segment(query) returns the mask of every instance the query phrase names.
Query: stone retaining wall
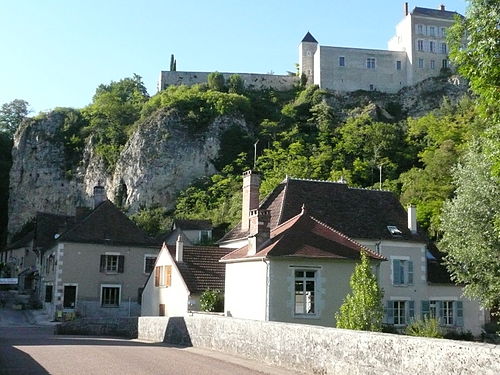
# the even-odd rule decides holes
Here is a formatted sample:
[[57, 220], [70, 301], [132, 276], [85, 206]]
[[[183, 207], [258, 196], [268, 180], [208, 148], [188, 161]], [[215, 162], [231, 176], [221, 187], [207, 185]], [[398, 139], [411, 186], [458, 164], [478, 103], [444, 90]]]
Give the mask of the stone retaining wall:
[[500, 346], [478, 343], [437, 339], [431, 339], [379, 333], [354, 331], [323, 327], [284, 323], [244, 320], [217, 316], [196, 315], [187, 317], [139, 317], [139, 339], [181, 345], [207, 348], [241, 356], [292, 370], [315, 374], [434, 374], [438, 375], [451, 374], [500, 374]]
[[57, 326], [56, 332], [57, 334], [80, 335], [103, 336], [113, 336], [129, 338], [137, 338], [138, 334], [137, 330], [138, 324], [138, 317], [133, 317], [129, 318], [83, 318], [70, 321], [64, 322]]

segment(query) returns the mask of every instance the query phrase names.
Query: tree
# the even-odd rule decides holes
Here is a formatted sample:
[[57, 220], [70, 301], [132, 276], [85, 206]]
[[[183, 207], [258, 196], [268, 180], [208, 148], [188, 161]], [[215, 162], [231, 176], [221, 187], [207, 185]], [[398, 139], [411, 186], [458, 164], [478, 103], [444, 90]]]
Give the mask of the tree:
[[498, 21], [500, 17], [500, 2], [496, 0], [470, 0], [465, 19], [461, 18], [448, 30], [448, 42], [450, 46], [450, 57], [462, 75], [469, 79], [472, 90], [480, 97], [480, 106], [484, 115], [497, 123], [500, 121], [500, 67], [498, 60], [500, 53], [500, 30]]
[[173, 53], [172, 55], [171, 53], [170, 67], [170, 71], [176, 71], [176, 60]]
[[352, 292], [346, 296], [344, 302], [339, 311], [335, 316], [338, 328], [371, 331], [381, 331], [383, 315], [383, 308], [382, 301], [383, 293], [379, 286], [375, 277], [372, 272], [367, 253], [361, 252], [361, 263], [356, 266], [350, 280], [350, 284]]
[[219, 91], [224, 91], [225, 89], [225, 81], [224, 77], [221, 73], [216, 71], [209, 74], [207, 79], [208, 83], [208, 87], [212, 90]]
[[228, 92], [231, 93], [242, 94], [244, 91], [244, 82], [240, 75], [236, 74], [232, 74], [229, 78], [228, 83]]
[[484, 147], [485, 139], [475, 142], [467, 153], [462, 163], [458, 165], [453, 174], [457, 187], [454, 198], [444, 205], [441, 229], [445, 232], [439, 246], [446, 254], [445, 261], [453, 281], [465, 284], [464, 293], [470, 297], [477, 298], [484, 307], [494, 309], [500, 308], [500, 177], [491, 173], [493, 162], [491, 155], [484, 152]]
[[20, 124], [27, 116], [29, 112], [29, 104], [27, 101], [20, 99], [16, 99], [11, 102], [3, 104], [0, 109], [0, 132], [4, 132], [8, 134], [12, 138], [15, 132]]

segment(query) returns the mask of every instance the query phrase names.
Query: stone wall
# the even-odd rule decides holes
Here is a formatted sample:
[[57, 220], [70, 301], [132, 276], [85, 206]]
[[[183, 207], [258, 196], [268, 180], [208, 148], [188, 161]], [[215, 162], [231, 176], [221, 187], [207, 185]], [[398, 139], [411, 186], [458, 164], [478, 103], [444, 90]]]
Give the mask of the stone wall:
[[500, 374], [500, 347], [496, 345], [439, 339], [431, 339], [379, 333], [354, 331], [305, 325], [246, 320], [215, 316], [196, 315], [187, 317], [139, 317], [138, 338], [144, 340], [207, 348], [241, 356], [292, 370], [315, 374], [452, 374]]
[[64, 322], [58, 325], [56, 331], [57, 334], [79, 335], [104, 336], [115, 336], [129, 338], [137, 338], [137, 318], [83, 318], [75, 320]]
[[[287, 90], [293, 88], [293, 85], [298, 82], [298, 77], [294, 76], [284, 75], [245, 73], [221, 73], [227, 81], [231, 75], [238, 74], [243, 79], [245, 87], [252, 89], [265, 89], [272, 88], [278, 90]], [[189, 86], [194, 84], [207, 83], [210, 72], [194, 72], [172, 71], [161, 71], [157, 89], [162, 90], [170, 85], [179, 85], [184, 84]]]

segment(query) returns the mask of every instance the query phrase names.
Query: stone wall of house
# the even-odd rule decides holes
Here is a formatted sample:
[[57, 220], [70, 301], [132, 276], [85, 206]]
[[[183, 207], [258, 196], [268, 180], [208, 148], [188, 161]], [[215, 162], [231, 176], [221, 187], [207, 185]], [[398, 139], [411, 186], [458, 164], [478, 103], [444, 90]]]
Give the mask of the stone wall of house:
[[[298, 77], [287, 75], [261, 74], [253, 73], [229, 73], [225, 72], [221, 73], [227, 81], [232, 74], [237, 74], [243, 79], [245, 87], [253, 89], [265, 89], [272, 88], [278, 90], [290, 90], [298, 81]], [[179, 85], [183, 84], [188, 86], [203, 83], [207, 83], [210, 72], [196, 72], [174, 71], [161, 71], [158, 84], [158, 90], [162, 90], [171, 85]]]
[[174, 344], [207, 348], [241, 356], [297, 371], [316, 374], [452, 374], [478, 374], [491, 375], [500, 373], [500, 347], [491, 344], [413, 337], [380, 333], [354, 331], [331, 328], [285, 323], [244, 320], [217, 316], [193, 315], [194, 316], [169, 318], [163, 317], [139, 317], [138, 339]]

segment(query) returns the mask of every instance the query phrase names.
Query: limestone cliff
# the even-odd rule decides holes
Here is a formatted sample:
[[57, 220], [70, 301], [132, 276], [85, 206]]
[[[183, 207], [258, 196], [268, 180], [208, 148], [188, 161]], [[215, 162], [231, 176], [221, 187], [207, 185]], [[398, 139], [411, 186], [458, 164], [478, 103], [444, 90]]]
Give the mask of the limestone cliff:
[[217, 117], [204, 131], [192, 132], [175, 110], [160, 110], [139, 125], [123, 149], [116, 165], [111, 172], [107, 169], [102, 159], [94, 151], [92, 136], [88, 139], [81, 163], [71, 179], [67, 178], [64, 169], [64, 145], [58, 133], [64, 122], [64, 116], [54, 112], [40, 118], [27, 121], [18, 131], [15, 136], [13, 152], [13, 164], [10, 174], [9, 233], [13, 234], [38, 211], [65, 214], [74, 214], [76, 206], [91, 206], [93, 187], [99, 182], [105, 186], [108, 198], [134, 212], [140, 208], [157, 204], [170, 208], [174, 206], [176, 193], [188, 186], [194, 179], [216, 172], [213, 161], [219, 155], [221, 134], [232, 126], [237, 126], [247, 130], [246, 122], [242, 118], [228, 117]]

